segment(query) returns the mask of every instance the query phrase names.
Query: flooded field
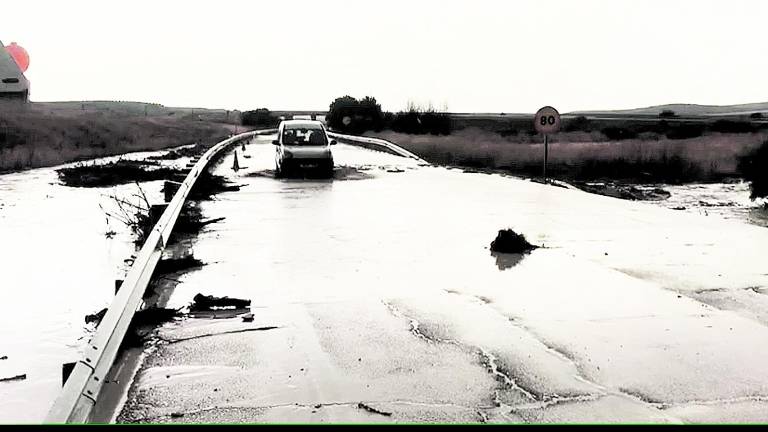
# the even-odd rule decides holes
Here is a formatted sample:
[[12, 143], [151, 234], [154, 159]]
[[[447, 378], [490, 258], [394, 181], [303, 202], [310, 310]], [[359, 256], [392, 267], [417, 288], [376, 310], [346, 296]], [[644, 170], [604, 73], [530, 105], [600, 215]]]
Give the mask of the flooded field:
[[768, 209], [766, 205], [768, 200], [763, 199], [753, 200], [749, 198], [750, 193], [749, 184], [745, 182], [738, 182], [734, 183], [708, 183], [673, 186], [661, 186], [672, 194], [669, 199], [656, 202], [662, 206], [668, 208], [706, 216], [718, 216], [723, 218], [745, 222], [768, 228]]
[[[0, 175], [0, 284], [5, 307], [0, 317], [0, 359], [0, 378], [26, 376], [22, 379], [0, 383], [0, 422], [41, 422], [62, 386], [62, 363], [77, 361], [95, 326], [86, 324], [84, 316], [95, 313], [109, 305], [115, 293], [115, 279], [122, 279], [135, 251], [131, 232], [123, 224], [105, 214], [118, 212], [112, 196], [135, 202], [139, 187], [133, 184], [99, 188], [74, 188], [61, 185], [56, 170], [59, 166]], [[163, 202], [162, 181], [142, 182], [140, 186], [154, 204]], [[127, 155], [127, 159], [140, 159], [165, 152], [144, 152]], [[172, 165], [186, 163], [187, 158], [167, 162]], [[119, 159], [112, 157], [93, 161], [101, 163]]]

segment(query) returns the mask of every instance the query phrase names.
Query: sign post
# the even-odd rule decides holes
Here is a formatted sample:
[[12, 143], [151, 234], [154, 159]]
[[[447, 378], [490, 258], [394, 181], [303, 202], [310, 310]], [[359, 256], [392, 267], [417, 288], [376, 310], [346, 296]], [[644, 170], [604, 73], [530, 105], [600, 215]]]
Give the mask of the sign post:
[[560, 129], [561, 122], [559, 113], [556, 109], [550, 106], [545, 106], [537, 111], [534, 120], [534, 124], [536, 131], [544, 135], [544, 154], [543, 177], [545, 185], [547, 181], [548, 142], [548, 135], [550, 134], [557, 133]]

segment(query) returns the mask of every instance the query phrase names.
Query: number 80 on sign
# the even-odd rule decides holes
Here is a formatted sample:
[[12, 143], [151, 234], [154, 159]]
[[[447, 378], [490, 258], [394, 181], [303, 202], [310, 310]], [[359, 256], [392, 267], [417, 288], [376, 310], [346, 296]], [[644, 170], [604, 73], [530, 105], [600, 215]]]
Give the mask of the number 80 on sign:
[[556, 109], [550, 106], [547, 106], [540, 109], [535, 115], [534, 124], [536, 131], [546, 135], [555, 133], [559, 131], [561, 122], [559, 113]]

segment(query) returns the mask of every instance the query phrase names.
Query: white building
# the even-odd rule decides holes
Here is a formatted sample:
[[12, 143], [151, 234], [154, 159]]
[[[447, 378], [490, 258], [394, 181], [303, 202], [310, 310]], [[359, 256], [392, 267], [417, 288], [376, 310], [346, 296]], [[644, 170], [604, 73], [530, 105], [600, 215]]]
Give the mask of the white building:
[[0, 40], [0, 99], [19, 99], [24, 101], [28, 101], [30, 84], [28, 79], [24, 75], [12, 57], [11, 57]]

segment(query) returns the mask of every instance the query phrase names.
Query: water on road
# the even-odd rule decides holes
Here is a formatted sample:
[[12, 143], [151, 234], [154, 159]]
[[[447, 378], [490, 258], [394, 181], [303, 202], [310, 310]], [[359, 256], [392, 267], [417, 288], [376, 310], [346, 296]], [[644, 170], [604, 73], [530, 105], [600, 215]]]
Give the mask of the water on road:
[[[252, 299], [253, 320], [188, 318], [163, 326], [132, 387], [119, 421], [378, 421], [766, 421], [768, 386], [767, 346], [768, 230], [740, 221], [676, 211], [641, 202], [631, 202], [515, 179], [427, 166], [399, 157], [343, 145], [333, 148], [337, 167], [334, 180], [274, 179], [271, 137], [262, 137], [237, 152], [242, 170], [233, 173], [231, 156], [217, 170], [244, 187], [201, 205], [207, 218], [227, 218], [205, 229], [193, 246], [194, 255], [208, 265], [183, 275], [168, 301], [169, 307], [185, 307], [196, 293]], [[512, 228], [542, 247], [525, 256], [493, 255], [488, 248], [499, 229]]]

